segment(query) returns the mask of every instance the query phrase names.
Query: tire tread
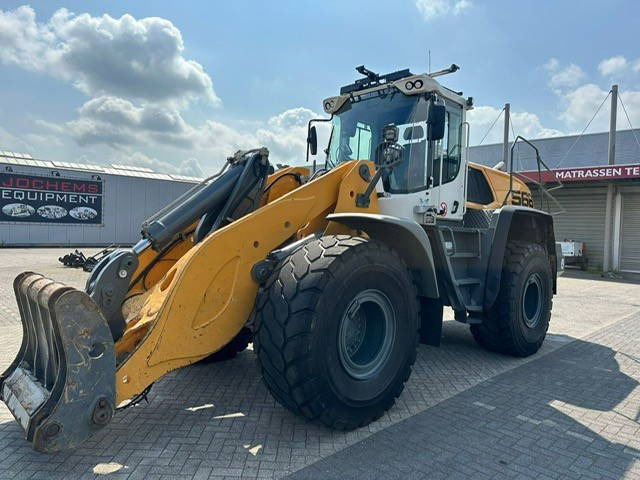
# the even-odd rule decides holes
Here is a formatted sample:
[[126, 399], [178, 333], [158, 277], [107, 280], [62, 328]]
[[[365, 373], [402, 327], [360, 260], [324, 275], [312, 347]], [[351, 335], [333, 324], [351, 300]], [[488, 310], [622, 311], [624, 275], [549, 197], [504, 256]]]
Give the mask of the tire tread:
[[[351, 255], [374, 256], [376, 250], [382, 249], [394, 256], [399, 263], [405, 265], [397, 253], [382, 243], [348, 235], [331, 235], [305, 244], [281, 262], [266, 283], [260, 288], [256, 302], [256, 320], [254, 324], [254, 349], [264, 382], [277, 401], [293, 412], [311, 420], [316, 420], [333, 429], [349, 430], [363, 426], [377, 419], [394, 404], [411, 372], [411, 367], [415, 361], [418, 338], [417, 322], [413, 352], [406, 369], [394, 391], [386, 398], [382, 407], [357, 420], [352, 418], [343, 418], [323, 403], [322, 379], [309, 368], [312, 361], [310, 350], [313, 322], [317, 321], [313, 307], [321, 297], [325, 284], [336, 277], [335, 273]], [[417, 291], [407, 269], [407, 276], [414, 292], [408, 292], [417, 300]]]

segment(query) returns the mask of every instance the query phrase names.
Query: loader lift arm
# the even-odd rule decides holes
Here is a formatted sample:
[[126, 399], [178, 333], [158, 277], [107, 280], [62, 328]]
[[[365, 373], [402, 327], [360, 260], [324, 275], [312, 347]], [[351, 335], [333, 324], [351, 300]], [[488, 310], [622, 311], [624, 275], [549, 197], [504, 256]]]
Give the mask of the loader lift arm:
[[[374, 172], [374, 164], [366, 161], [344, 163], [325, 174], [300, 186], [307, 169], [289, 168], [266, 177], [267, 153], [263, 150], [250, 157], [262, 163], [264, 177], [243, 183], [247, 169], [240, 165], [233, 171], [234, 165], [221, 178], [200, 186], [169, 209], [164, 209], [143, 226], [143, 239], [134, 248], [115, 251], [96, 266], [84, 293], [34, 274], [25, 274], [16, 278], [16, 291], [23, 323], [23, 343], [19, 357], [0, 378], [2, 397], [38, 451], [56, 451], [77, 446], [111, 420], [118, 406], [142, 393], [155, 381], [170, 371], [197, 362], [225, 346], [246, 324], [251, 314], [259, 285], [252, 277], [251, 269], [272, 251], [294, 240], [325, 229], [328, 225], [327, 214], [353, 210], [356, 195], [365, 191], [367, 184], [361, 168]], [[371, 204], [361, 212], [378, 213], [377, 197], [372, 195]], [[229, 206], [232, 193], [240, 190], [238, 201]], [[346, 227], [332, 223], [333, 231], [348, 231]]]

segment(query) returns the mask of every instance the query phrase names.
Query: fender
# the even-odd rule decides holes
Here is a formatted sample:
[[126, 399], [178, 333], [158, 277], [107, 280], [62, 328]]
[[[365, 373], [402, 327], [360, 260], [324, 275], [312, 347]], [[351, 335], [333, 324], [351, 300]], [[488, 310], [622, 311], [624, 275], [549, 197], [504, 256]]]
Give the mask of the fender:
[[511, 240], [524, 240], [542, 244], [547, 252], [553, 277], [553, 294], [557, 293], [557, 263], [555, 238], [553, 226], [553, 217], [546, 212], [527, 207], [508, 205], [496, 211], [492, 223], [495, 225], [486, 272], [485, 291], [483, 308], [486, 312], [495, 302], [499, 292], [503, 262], [507, 243]]
[[423, 228], [417, 222], [392, 216], [377, 214], [355, 213], [337, 213], [326, 216], [329, 221], [337, 222], [349, 228], [365, 231], [370, 237], [381, 241], [398, 252], [411, 270], [417, 273], [418, 286], [420, 295], [429, 298], [439, 298], [438, 286], [435, 272], [433, 255], [429, 239]]

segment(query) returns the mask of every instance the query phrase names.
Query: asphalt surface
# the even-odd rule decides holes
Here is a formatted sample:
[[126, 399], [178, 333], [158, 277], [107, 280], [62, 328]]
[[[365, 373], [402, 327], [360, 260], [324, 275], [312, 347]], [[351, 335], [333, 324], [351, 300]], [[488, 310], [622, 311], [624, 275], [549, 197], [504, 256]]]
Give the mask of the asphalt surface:
[[[607, 280], [591, 275], [570, 273], [559, 280], [560, 294], [555, 298], [550, 332], [540, 352], [525, 360], [488, 353], [475, 344], [466, 326], [452, 321], [445, 322], [442, 347], [420, 346], [413, 373], [396, 405], [379, 420], [365, 428], [346, 433], [330, 431], [291, 414], [273, 400], [262, 384], [250, 349], [233, 360], [217, 364], [199, 364], [171, 373], [155, 384], [149, 396], [149, 402], [118, 413], [110, 425], [77, 450], [50, 455], [38, 454], [22, 437], [22, 431], [4, 405], [0, 405], [0, 478], [99, 478], [111, 471], [109, 478], [191, 479], [220, 478], [279, 478], [289, 475], [300, 478], [640, 478], [640, 432], [638, 428], [638, 383], [640, 379], [640, 284]], [[33, 270], [82, 289], [87, 274], [63, 267], [56, 260], [66, 249], [0, 249], [0, 370], [12, 361], [20, 344], [21, 329], [11, 285], [12, 277], [24, 270]]]

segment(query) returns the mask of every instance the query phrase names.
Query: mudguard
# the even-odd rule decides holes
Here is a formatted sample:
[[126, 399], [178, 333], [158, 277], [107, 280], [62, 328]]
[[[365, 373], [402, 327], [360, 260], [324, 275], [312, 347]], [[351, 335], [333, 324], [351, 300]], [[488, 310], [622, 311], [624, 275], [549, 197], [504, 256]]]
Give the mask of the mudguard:
[[439, 294], [431, 246], [428, 236], [422, 227], [414, 221], [386, 215], [367, 213], [337, 213], [328, 215], [327, 219], [344, 225], [350, 228], [361, 230], [367, 233], [370, 237], [378, 239], [396, 250], [403, 258], [409, 267], [419, 275], [419, 290], [421, 295], [430, 298], [439, 298]]
[[557, 293], [557, 264], [555, 238], [553, 226], [553, 216], [543, 211], [527, 207], [508, 205], [495, 212], [492, 222], [494, 229], [493, 238], [491, 242], [491, 253], [487, 264], [483, 310], [487, 311], [494, 303], [499, 293], [503, 262], [507, 243], [511, 240], [524, 240], [542, 244], [547, 251], [553, 276], [553, 293]]

